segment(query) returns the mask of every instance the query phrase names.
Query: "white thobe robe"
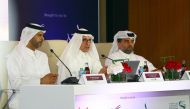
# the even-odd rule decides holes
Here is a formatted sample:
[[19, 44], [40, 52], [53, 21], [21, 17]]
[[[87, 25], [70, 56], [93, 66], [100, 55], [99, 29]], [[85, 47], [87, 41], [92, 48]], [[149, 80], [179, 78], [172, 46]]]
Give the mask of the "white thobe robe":
[[[84, 68], [83, 69], [85, 68], [85, 63], [88, 63], [90, 71], [90, 72], [95, 74], [99, 73], [99, 72], [102, 67], [101, 62], [100, 64], [100, 60], [96, 60], [87, 53], [83, 52], [80, 50], [76, 57], [68, 57], [71, 58], [72, 61], [67, 62], [63, 62], [67, 64], [66, 65], [70, 70], [72, 74], [72, 76], [77, 77], [79, 80], [79, 72], [80, 68]], [[59, 75], [57, 83], [60, 84], [62, 80], [66, 79], [66, 78], [70, 77], [70, 73], [69, 72], [64, 66], [64, 64], [63, 66], [62, 64], [58, 66], [58, 75]]]
[[[8, 57], [7, 64], [8, 73], [9, 81], [9, 88], [15, 89], [18, 90], [23, 86], [26, 85], [40, 85], [40, 79], [44, 77], [46, 74], [50, 73], [49, 65], [48, 62], [48, 58], [46, 54], [38, 50], [33, 51], [30, 49], [26, 47], [16, 47], [11, 53]], [[16, 92], [16, 93], [12, 100], [11, 100], [9, 105], [10, 109], [19, 109], [19, 92]]]
[[[108, 57], [114, 60], [122, 59], [132, 61], [140, 61], [139, 66], [138, 66], [136, 74], [138, 74], [138, 68], [139, 70], [140, 66], [144, 66], [144, 62], [147, 61], [147, 66], [148, 64], [149, 71], [155, 70], [156, 69], [151, 62], [150, 62], [143, 57], [135, 54], [134, 53], [128, 54], [127, 54], [120, 50], [118, 50], [118, 51], [109, 55]], [[107, 59], [105, 63], [106, 66], [110, 66], [112, 63], [112, 61], [108, 59]]]

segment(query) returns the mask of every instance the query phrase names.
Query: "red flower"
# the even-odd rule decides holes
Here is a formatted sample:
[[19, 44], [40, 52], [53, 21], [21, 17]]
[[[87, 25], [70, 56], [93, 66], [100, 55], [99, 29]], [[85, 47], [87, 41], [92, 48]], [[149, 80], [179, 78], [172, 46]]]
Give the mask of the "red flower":
[[181, 69], [181, 64], [175, 61], [168, 61], [165, 66], [166, 69], [173, 69], [177, 70]]
[[123, 70], [124, 73], [131, 73], [132, 72], [132, 68], [130, 66], [129, 67], [127, 63], [122, 63], [124, 69]]

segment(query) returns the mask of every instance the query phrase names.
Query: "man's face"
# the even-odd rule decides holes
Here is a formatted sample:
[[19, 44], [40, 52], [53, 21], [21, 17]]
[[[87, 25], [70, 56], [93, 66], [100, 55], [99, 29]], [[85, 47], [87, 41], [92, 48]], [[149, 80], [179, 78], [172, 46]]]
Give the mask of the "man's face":
[[120, 40], [122, 41], [120, 42], [118, 42], [118, 48], [124, 52], [124, 53], [129, 54], [132, 52], [133, 52], [134, 46], [134, 39], [129, 38], [125, 38]]
[[84, 52], [88, 52], [89, 51], [92, 40], [90, 36], [84, 35], [82, 39], [82, 44], [81, 42], [80, 50]]
[[40, 47], [42, 44], [44, 40], [44, 33], [42, 32], [38, 32], [30, 41], [30, 42], [36, 49]]

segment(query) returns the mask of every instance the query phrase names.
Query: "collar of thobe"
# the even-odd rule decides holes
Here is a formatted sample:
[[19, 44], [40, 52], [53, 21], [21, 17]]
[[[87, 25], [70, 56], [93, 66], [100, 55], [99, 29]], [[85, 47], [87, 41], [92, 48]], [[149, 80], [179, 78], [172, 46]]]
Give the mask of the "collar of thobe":
[[88, 56], [88, 52], [84, 52], [80, 50], [79, 51], [79, 55], [81, 55], [83, 57], [87, 57]]
[[37, 50], [34, 51], [30, 49], [27, 47], [23, 47], [23, 48], [27, 54], [31, 55], [29, 56], [37, 57]]
[[89, 63], [91, 59], [90, 54], [88, 52], [84, 52], [80, 50], [79, 51], [79, 58], [83, 60], [84, 63]]

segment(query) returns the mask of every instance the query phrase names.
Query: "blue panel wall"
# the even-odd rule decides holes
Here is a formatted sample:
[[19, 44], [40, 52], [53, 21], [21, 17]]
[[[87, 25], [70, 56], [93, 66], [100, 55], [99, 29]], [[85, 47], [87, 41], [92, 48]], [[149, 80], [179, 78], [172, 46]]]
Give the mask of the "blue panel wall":
[[99, 41], [98, 40], [98, 0], [9, 0], [9, 26], [10, 40], [19, 40], [20, 35], [22, 29], [26, 23], [31, 22], [42, 24], [46, 25], [47, 33], [45, 34], [45, 38], [49, 40], [54, 39], [62, 39], [66, 40], [68, 35], [69, 33], [69, 35], [75, 32], [77, 28], [76, 27], [77, 23], [80, 27], [86, 28], [90, 31], [91, 31], [95, 38], [95, 42]]

